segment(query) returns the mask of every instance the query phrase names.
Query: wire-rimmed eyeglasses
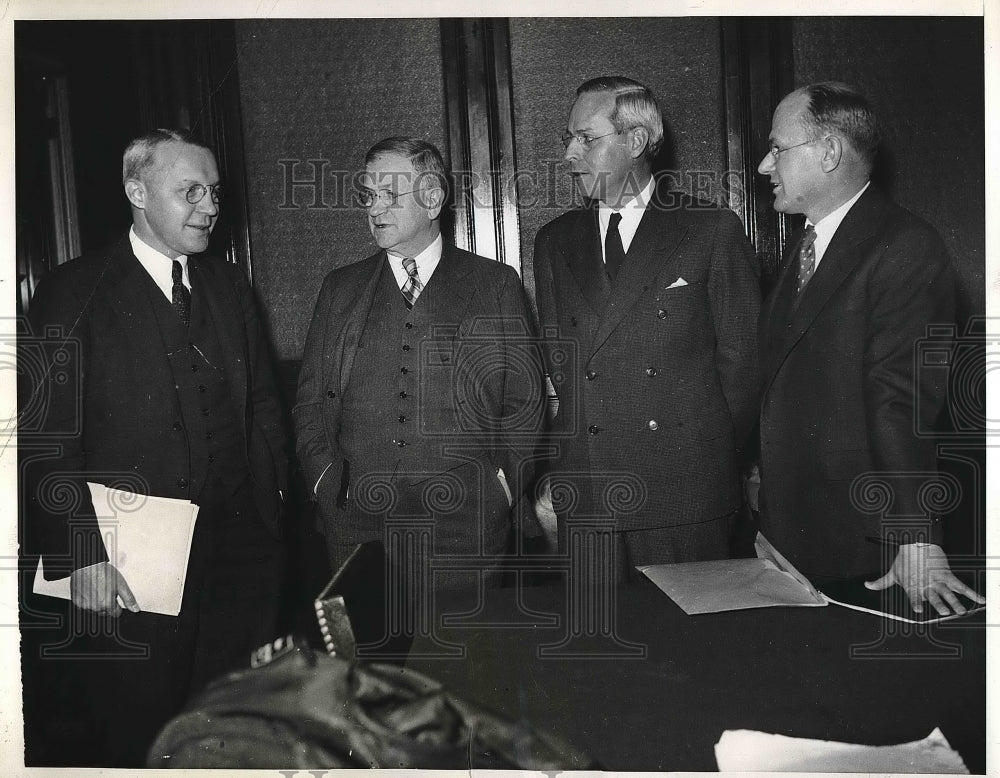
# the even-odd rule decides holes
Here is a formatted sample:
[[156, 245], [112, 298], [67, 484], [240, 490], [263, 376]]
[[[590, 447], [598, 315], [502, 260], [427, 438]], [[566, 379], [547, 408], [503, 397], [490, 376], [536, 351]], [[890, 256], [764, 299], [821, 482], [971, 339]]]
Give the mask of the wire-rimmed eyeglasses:
[[594, 143], [599, 140], [607, 137], [624, 133], [635, 128], [628, 128], [620, 131], [615, 131], [598, 136], [592, 136], [585, 133], [572, 133], [567, 131], [562, 134], [561, 138], [561, 142], [564, 149], [568, 149], [573, 142], [577, 141], [584, 150], [589, 150]]
[[211, 185], [194, 184], [185, 191], [185, 198], [189, 204], [198, 204], [204, 197], [207, 192], [211, 191], [211, 198], [213, 203], [218, 204], [222, 198], [221, 184]]
[[777, 160], [780, 155], [785, 152], [802, 146], [817, 142], [820, 138], [815, 138], [788, 146], [781, 147], [776, 144], [771, 145], [768, 150], [768, 154]]
[[363, 208], [369, 208], [378, 200], [388, 207], [396, 206], [399, 197], [421, 191], [424, 187], [418, 187], [417, 189], [401, 192], [393, 192], [387, 189], [373, 190], [365, 188], [356, 189], [354, 193], [354, 198], [357, 205]]

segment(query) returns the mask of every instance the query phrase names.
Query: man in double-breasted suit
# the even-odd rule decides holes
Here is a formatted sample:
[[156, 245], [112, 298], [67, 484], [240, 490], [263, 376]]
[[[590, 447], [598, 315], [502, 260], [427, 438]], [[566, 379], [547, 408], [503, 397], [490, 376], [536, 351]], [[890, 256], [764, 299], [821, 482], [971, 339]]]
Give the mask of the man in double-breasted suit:
[[762, 533], [802, 572], [816, 579], [875, 577], [872, 589], [901, 584], [917, 611], [926, 598], [940, 613], [965, 610], [955, 593], [980, 599], [952, 575], [941, 547], [941, 528], [924, 488], [936, 478], [936, 447], [930, 431], [946, 397], [942, 372], [920, 364], [918, 345], [925, 340], [947, 350], [948, 337], [939, 335], [955, 320], [955, 278], [946, 250], [935, 228], [887, 200], [868, 180], [880, 138], [874, 115], [865, 98], [844, 84], [829, 82], [804, 87], [785, 97], [774, 112], [769, 149], [758, 169], [773, 182], [776, 211], [806, 215], [805, 228], [792, 238], [786, 266], [764, 306], [760, 322], [760, 349], [764, 383], [760, 420]]
[[[409, 566], [401, 578], [421, 577], [422, 587], [471, 587], [481, 575], [488, 583], [497, 581], [497, 566], [511, 539], [512, 515], [534, 517], [525, 495], [544, 404], [541, 367], [517, 274], [512, 268], [444, 244], [439, 228], [446, 187], [445, 167], [437, 148], [418, 138], [390, 137], [369, 149], [358, 195], [379, 251], [366, 259], [331, 271], [323, 283], [306, 341], [294, 414], [298, 459], [316, 503], [334, 571], [360, 542], [383, 540], [393, 565]], [[447, 558], [468, 560], [463, 569], [446, 569]], [[407, 557], [403, 552], [410, 545], [418, 550]]]
[[753, 424], [758, 397], [755, 325], [759, 308], [759, 287], [750, 246], [734, 213], [716, 206], [704, 207], [656, 189], [650, 166], [663, 138], [662, 117], [651, 90], [628, 78], [609, 77], [590, 80], [579, 88], [564, 137], [565, 159], [587, 203], [547, 223], [536, 236], [534, 256], [539, 316], [546, 344], [547, 369], [559, 402], [553, 430], [558, 454], [551, 467], [553, 498], [562, 533], [568, 518], [605, 517], [616, 538], [618, 577], [635, 565], [726, 558], [730, 552], [730, 538], [740, 503], [740, 452]]
[[[159, 130], [135, 139], [124, 152], [123, 185], [133, 213], [133, 228], [112, 247], [84, 255], [48, 273], [29, 306], [32, 333], [54, 347], [43, 352], [50, 360], [21, 398], [22, 403], [42, 402], [39, 435], [56, 455], [26, 458], [24, 483], [31, 541], [43, 557], [47, 578], [70, 576], [72, 604], [67, 630], [84, 633], [82, 671], [91, 687], [90, 703], [105, 742], [99, 764], [139, 767], [156, 732], [191, 694], [221, 672], [245, 665], [252, 650], [273, 638], [284, 559], [279, 505], [287, 477], [286, 437], [264, 338], [249, 285], [238, 267], [204, 255], [219, 212], [220, 177], [212, 152], [183, 131]], [[159, 497], [189, 499], [199, 506], [179, 617], [142, 612], [97, 526], [87, 480]], [[148, 655], [132, 656], [137, 647]]]

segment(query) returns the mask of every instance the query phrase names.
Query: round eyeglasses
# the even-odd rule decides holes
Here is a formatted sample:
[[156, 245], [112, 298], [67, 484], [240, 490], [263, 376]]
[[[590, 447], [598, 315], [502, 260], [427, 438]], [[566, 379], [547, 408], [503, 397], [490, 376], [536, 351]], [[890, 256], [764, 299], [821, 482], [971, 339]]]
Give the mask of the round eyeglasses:
[[189, 204], [198, 204], [204, 197], [207, 192], [211, 191], [211, 199], [213, 203], [218, 204], [222, 198], [221, 188], [221, 184], [211, 185], [194, 184], [185, 191], [185, 198]]

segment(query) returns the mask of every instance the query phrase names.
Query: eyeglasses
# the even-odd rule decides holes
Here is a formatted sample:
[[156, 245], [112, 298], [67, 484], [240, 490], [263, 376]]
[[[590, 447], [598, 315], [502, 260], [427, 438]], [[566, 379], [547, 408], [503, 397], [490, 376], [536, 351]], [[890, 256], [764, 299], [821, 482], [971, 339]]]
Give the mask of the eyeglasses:
[[211, 198], [213, 203], [218, 204], [221, 199], [221, 184], [211, 185], [194, 184], [185, 191], [185, 198], [189, 204], [198, 204], [204, 197], [207, 192], [211, 191]]
[[364, 189], [359, 189], [355, 191], [354, 196], [357, 205], [363, 208], [369, 208], [378, 200], [388, 207], [396, 206], [399, 197], [419, 191], [423, 190], [423, 186], [416, 189], [403, 192], [395, 192], [385, 189], [376, 190]]
[[783, 147], [773, 144], [769, 147], [768, 152], [776, 161], [780, 155], [785, 152], [796, 148], [816, 142], [822, 139], [813, 139], [789, 146]]
[[561, 138], [561, 142], [564, 149], [568, 149], [573, 141], [577, 141], [584, 150], [589, 150], [596, 141], [610, 136], [625, 133], [635, 128], [628, 128], [621, 131], [616, 131], [598, 136], [591, 136], [584, 133], [578, 133], [564, 132]]

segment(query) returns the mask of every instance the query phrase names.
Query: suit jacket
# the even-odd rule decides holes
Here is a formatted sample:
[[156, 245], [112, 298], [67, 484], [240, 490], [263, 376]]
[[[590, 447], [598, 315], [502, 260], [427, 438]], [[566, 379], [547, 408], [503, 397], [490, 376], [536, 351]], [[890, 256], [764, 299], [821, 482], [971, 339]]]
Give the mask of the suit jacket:
[[[884, 550], [865, 538], [881, 536], [886, 515], [927, 517], [919, 489], [935, 471], [935, 440], [917, 433], [930, 429], [943, 404], [946, 386], [939, 371], [917, 368], [918, 350], [932, 324], [949, 325], [954, 321], [955, 281], [946, 250], [935, 229], [869, 188], [845, 216], [807, 287], [796, 302], [797, 241], [792, 241], [786, 268], [761, 312], [760, 343], [764, 382], [760, 421], [762, 532], [804, 573], [835, 577], [870, 575], [880, 570]], [[873, 471], [875, 480], [859, 481], [851, 491], [855, 477]], [[931, 539], [939, 540], [940, 530], [935, 524]]]
[[[32, 456], [25, 469], [29, 504], [41, 533], [42, 550], [47, 555], [71, 554], [71, 570], [107, 560], [85, 481], [124, 483], [127, 488], [157, 496], [193, 499], [188, 434], [181, 422], [180, 402], [164, 344], [145, 289], [152, 281], [132, 252], [127, 234], [114, 246], [82, 256], [51, 271], [40, 284], [30, 307], [31, 338], [22, 342], [27, 365], [37, 362], [44, 369], [24, 373], [31, 385], [23, 385], [22, 408], [41, 400], [43, 407], [29, 439], [55, 445], [58, 455]], [[279, 531], [279, 489], [287, 488], [286, 432], [276, 392], [265, 338], [257, 317], [253, 294], [243, 274], [233, 265], [209, 256], [190, 256], [188, 263], [191, 284], [205, 294], [224, 358], [224, 365], [243, 434], [256, 503], [261, 517], [276, 535]], [[70, 549], [67, 526], [70, 519], [91, 539]], [[47, 561], [46, 574], [58, 566]]]
[[558, 514], [613, 514], [619, 530], [696, 524], [733, 513], [740, 505], [739, 451], [753, 426], [759, 395], [755, 326], [759, 310], [759, 282], [752, 265], [753, 256], [739, 220], [731, 211], [679, 200], [658, 203], [654, 198], [644, 213], [615, 284], [605, 275], [596, 204], [570, 211], [544, 226], [536, 236], [534, 256], [539, 316], [546, 346], [546, 365], [560, 404], [553, 427], [559, 454], [553, 466], [553, 494]]
[[[454, 344], [453, 353], [463, 354], [463, 344], [491, 350], [488, 363], [501, 366], [477, 386], [477, 401], [484, 404], [482, 417], [500, 424], [465, 431], [481, 449], [488, 452], [491, 466], [503, 469], [513, 498], [516, 520], [528, 535], [540, 533], [526, 493], [533, 474], [532, 462], [544, 407], [541, 366], [518, 275], [512, 268], [445, 244], [441, 260], [428, 284], [434, 284], [437, 298], [451, 303], [438, 310], [434, 324]], [[382, 273], [391, 273], [384, 250], [363, 260], [332, 271], [324, 280], [306, 340], [294, 414], [297, 457], [310, 491], [322, 477], [316, 497], [322, 517], [331, 530], [343, 530], [343, 516], [336, 503], [347, 487], [342, 482], [345, 457], [338, 438], [343, 409], [343, 397]], [[486, 497], [500, 495], [505, 513], [508, 507], [501, 490], [492, 490]]]

